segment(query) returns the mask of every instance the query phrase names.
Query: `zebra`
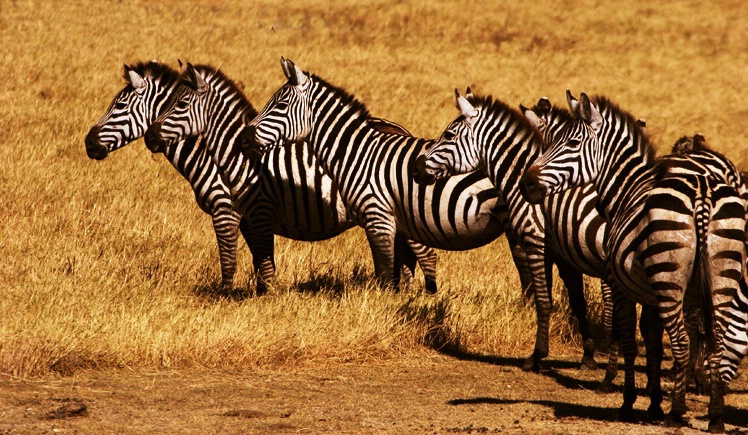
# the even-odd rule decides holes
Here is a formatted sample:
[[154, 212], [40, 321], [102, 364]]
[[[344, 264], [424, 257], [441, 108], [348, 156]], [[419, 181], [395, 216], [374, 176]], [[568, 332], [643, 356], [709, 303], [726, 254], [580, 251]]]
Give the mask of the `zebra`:
[[[724, 336], [722, 360], [719, 365], [720, 376], [723, 383], [728, 386], [737, 373], [737, 369], [742, 359], [748, 352], [748, 337], [746, 329], [748, 325], [748, 284], [744, 276], [739, 290], [731, 305], [728, 316], [728, 323]], [[733, 163], [722, 154], [710, 148], [707, 144], [703, 135], [697, 134], [691, 137], [684, 136], [678, 139], [674, 144], [671, 151], [674, 155], [697, 161], [711, 172], [724, 174], [724, 178], [726, 182], [736, 187], [746, 209], [746, 235], [748, 239], [748, 172], [738, 170]], [[702, 346], [696, 349], [698, 356], [691, 355], [691, 359], [697, 363], [701, 363], [704, 350]], [[702, 372], [710, 372], [707, 364]], [[692, 342], [691, 353], [697, 347]], [[702, 378], [709, 378], [705, 374]]]
[[[285, 140], [308, 142], [319, 159], [321, 166], [337, 183], [344, 199], [357, 220], [365, 229], [373, 250], [378, 253], [375, 263], [376, 274], [387, 279], [391, 273], [390, 246], [394, 234], [401, 233], [426, 245], [442, 249], [461, 250], [476, 248], [494, 240], [506, 226], [508, 210], [504, 207], [502, 219], [492, 230], [470, 222], [482, 215], [494, 219], [490, 209], [499, 196], [483, 173], [475, 172], [455, 177], [427, 186], [415, 183], [412, 176], [419, 153], [432, 144], [434, 140], [379, 134], [368, 125], [366, 107], [352, 95], [316, 76], [304, 72], [289, 60], [281, 58], [281, 65], [288, 82], [272, 96], [260, 114], [249, 123], [246, 147], [249, 154], [261, 153]], [[572, 308], [579, 322], [584, 342], [583, 366], [594, 367], [594, 344], [587, 323], [581, 274], [558, 258], [559, 271], [569, 291]], [[527, 370], [539, 370], [540, 360], [548, 355], [548, 310], [539, 313], [536, 351], [522, 366]], [[548, 293], [546, 275], [552, 262], [531, 268], [536, 301]], [[510, 238], [515, 233], [507, 232], [510, 243], [518, 244], [518, 239]]]
[[[689, 354], [689, 338], [684, 325], [683, 310], [693, 305], [703, 309], [711, 378], [709, 413], [709, 431], [723, 431], [724, 385], [717, 376], [726, 319], [731, 303], [740, 288], [745, 262], [745, 209], [736, 189], [725, 181], [723, 177], [678, 171], [678, 166], [657, 160], [648, 136], [635, 127], [634, 118], [605, 97], [596, 97], [593, 104], [584, 92], [579, 101], [567, 91], [567, 101], [577, 120], [565, 127], [549, 150], [526, 171], [520, 182], [524, 197], [535, 204], [547, 195], [585, 183], [593, 182], [610, 228], [606, 244], [610, 280], [614, 293], [614, 314], [618, 317], [625, 363], [624, 401], [620, 411], [621, 419], [633, 419], [633, 404], [636, 398], [633, 368], [636, 351], [633, 324], [635, 302], [655, 307], [671, 342], [674, 378], [672, 406], [666, 422], [672, 425], [685, 425], [685, 378]], [[650, 414], [660, 417], [662, 394], [658, 384], [650, 392]]]
[[[234, 208], [240, 211], [251, 222], [247, 233], [259, 254], [253, 254], [253, 260], [262, 277], [258, 282], [258, 290], [274, 274], [273, 247], [274, 234], [297, 240], [316, 241], [333, 237], [354, 226], [333, 181], [322, 173], [314, 157], [303, 143], [288, 144], [265, 158], [251, 161], [245, 158], [234, 145], [234, 141], [241, 140], [245, 121], [257, 113], [236, 84], [213, 66], [188, 64], [183, 66], [179, 86], [162, 112], [146, 131], [145, 138], [147, 147], [153, 152], [164, 152], [184, 138], [165, 141], [160, 136], [165, 130], [163, 120], [186, 107], [190, 107], [190, 96], [205, 96], [210, 86], [206, 82], [209, 78], [216, 91], [210, 95], [216, 98], [210, 102], [200, 101], [202, 118], [193, 118], [207, 131], [193, 134], [187, 131], [185, 138], [203, 133], [201, 145], [228, 187]], [[413, 241], [398, 238], [396, 253], [398, 275], [402, 263], [412, 271], [417, 260], [424, 272], [427, 293], [436, 293], [436, 255], [433, 250]], [[403, 128], [389, 121], [373, 118], [372, 122], [377, 128], [400, 135], [410, 135]]]
[[[272, 230], [284, 236], [301, 240], [318, 240], [333, 237], [354, 226], [350, 220], [340, 198], [329, 187], [331, 183], [317, 168], [313, 158], [300, 143], [275, 154], [277, 158], [267, 160], [268, 166], [260, 168], [269, 176], [264, 179], [262, 201], [250, 212], [272, 214], [281, 228], [262, 228], [257, 231], [272, 243]], [[253, 256], [257, 278], [256, 294], [263, 294], [275, 271], [271, 247], [263, 247], [250, 237], [250, 222], [235, 210], [231, 192], [218, 167], [206, 152], [202, 137], [192, 136], [163, 149], [164, 156], [191, 185], [199, 208], [211, 216], [218, 243], [223, 288], [232, 288], [234, 280], [238, 231], [243, 235]], [[85, 140], [87, 154], [91, 159], [104, 160], [109, 154], [142, 137], [175, 92], [179, 85], [180, 73], [167, 65], [152, 61], [124, 66], [124, 77], [127, 84], [115, 97], [105, 113], [89, 132]], [[403, 245], [404, 279], [411, 278], [416, 255], [429, 261], [430, 252], [412, 252]], [[398, 125], [385, 120], [376, 119], [377, 127], [402, 134], [410, 134]], [[298, 183], [291, 182], [289, 174], [304, 175]], [[322, 190], [329, 192], [329, 196], [321, 195]]]
[[[147, 129], [178, 85], [179, 73], [167, 65], [154, 61], [124, 65], [124, 78], [127, 84], [114, 98], [105, 113], [90, 130], [85, 139], [86, 152], [90, 159], [103, 160], [111, 153], [142, 137]], [[223, 288], [233, 288], [236, 268], [236, 251], [239, 230], [248, 241], [248, 223], [232, 208], [230, 192], [212, 162], [196, 145], [198, 137], [192, 137], [175, 145], [165, 154], [167, 159], [190, 184], [200, 209], [211, 216], [218, 244]]]
[[[692, 137], [684, 136], [677, 140], [673, 146], [670, 155], [664, 156], [665, 163], [675, 172], [684, 171], [703, 174], [721, 174], [726, 182], [737, 189], [746, 207], [746, 216], [748, 220], [748, 173], [739, 171], [732, 162], [723, 155], [709, 148], [703, 135], [697, 134]], [[725, 352], [719, 367], [723, 382], [728, 385], [735, 376], [739, 363], [748, 350], [748, 336], [746, 336], [746, 321], [748, 301], [748, 286], [740, 285], [744, 293], [742, 300], [736, 296], [730, 310], [730, 317], [724, 340]], [[535, 106], [529, 109], [520, 104], [520, 108], [533, 125], [540, 130], [546, 142], [551, 143], [564, 126], [573, 119], [572, 113], [562, 107], [552, 106], [548, 98], [542, 97]], [[708, 363], [703, 370], [705, 359], [705, 350], [701, 339], [704, 334], [702, 324], [696, 323], [689, 333], [691, 343], [689, 370], [695, 369], [695, 379], [697, 392], [703, 392], [708, 386]], [[609, 391], [611, 382], [616, 374], [617, 355], [611, 354], [605, 379], [598, 390]], [[642, 131], [647, 127], [644, 119], [637, 119], [636, 124]], [[604, 316], [604, 322], [607, 332], [612, 329], [608, 316]], [[698, 321], [699, 309], [685, 314], [693, 316]], [[603, 287], [604, 300], [612, 300], [611, 296], [605, 297], [607, 287]], [[617, 352], [618, 343], [614, 341], [611, 352]], [[612, 312], [612, 307], [605, 305], [604, 313]], [[582, 230], [571, 234], [585, 234]], [[567, 224], [566, 228], [573, 228]]]

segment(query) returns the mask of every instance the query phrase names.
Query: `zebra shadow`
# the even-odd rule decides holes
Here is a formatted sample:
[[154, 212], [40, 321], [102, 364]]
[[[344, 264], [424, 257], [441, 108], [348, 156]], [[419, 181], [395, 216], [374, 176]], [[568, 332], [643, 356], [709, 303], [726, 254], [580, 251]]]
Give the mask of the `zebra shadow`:
[[309, 271], [308, 276], [303, 281], [296, 277], [290, 289], [301, 293], [322, 294], [327, 294], [336, 297], [340, 297], [345, 291], [346, 287], [357, 286], [363, 286], [374, 282], [373, 276], [365, 271], [364, 267], [356, 264], [350, 274], [343, 272], [338, 268], [332, 267], [322, 271], [313, 269]]
[[[491, 397], [474, 397], [476, 398], [454, 399], [445, 402], [449, 405], [454, 406], [483, 404], [494, 405], [509, 405], [523, 403], [529, 403], [544, 406], [553, 409], [555, 418], [567, 418], [572, 417], [607, 422], [616, 422], [618, 414], [618, 408], [612, 408], [561, 402], [549, 400], [531, 400], [503, 399]], [[646, 411], [642, 410], [634, 410], [636, 419], [642, 421], [646, 420]]]
[[255, 294], [247, 288], [239, 287], [228, 288], [221, 285], [220, 280], [208, 283], [195, 285], [192, 289], [192, 293], [201, 298], [212, 302], [227, 301], [233, 301], [240, 302]]
[[[604, 377], [608, 362], [600, 362], [597, 370], [590, 372], [585, 370], [586, 373], [599, 373], [599, 379], [585, 379], [575, 376], [573, 372], [564, 372], [568, 370], [580, 369], [580, 362], [576, 361], [545, 359], [541, 364], [541, 369], [538, 375], [550, 378], [563, 387], [568, 389], [591, 390], [596, 390]], [[521, 367], [526, 359], [519, 357], [505, 357], [467, 352], [453, 346], [446, 346], [441, 349], [436, 349], [441, 353], [459, 360], [479, 362], [504, 367]], [[647, 368], [642, 364], [637, 364], [634, 369], [638, 373], [645, 374]], [[662, 368], [662, 378], [668, 378], [671, 372], [669, 368]], [[622, 392], [622, 385], [612, 384], [612, 392]], [[622, 383], [623, 375], [622, 366], [619, 365], [619, 374], [618, 378]], [[637, 393], [645, 395], [645, 388], [640, 388]]]

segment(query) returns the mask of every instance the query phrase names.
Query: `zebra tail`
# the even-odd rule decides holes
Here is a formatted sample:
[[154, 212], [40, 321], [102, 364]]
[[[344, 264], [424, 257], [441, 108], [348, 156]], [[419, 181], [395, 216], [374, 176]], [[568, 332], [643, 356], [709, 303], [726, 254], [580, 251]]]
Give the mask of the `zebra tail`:
[[700, 293], [707, 347], [710, 351], [714, 351], [716, 342], [713, 325], [714, 313], [714, 308], [712, 296], [712, 288], [711, 271], [709, 253], [707, 247], [709, 226], [712, 206], [709, 194], [709, 190], [706, 183], [701, 183], [700, 194], [696, 199], [694, 211], [695, 219], [697, 242], [697, 250], [696, 259], [698, 266]]

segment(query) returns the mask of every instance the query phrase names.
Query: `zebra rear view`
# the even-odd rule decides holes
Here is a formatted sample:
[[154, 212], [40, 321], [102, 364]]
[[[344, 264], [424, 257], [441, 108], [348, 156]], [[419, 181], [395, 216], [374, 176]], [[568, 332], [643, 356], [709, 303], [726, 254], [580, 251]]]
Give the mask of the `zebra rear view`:
[[[683, 307], [698, 306], [703, 310], [712, 383], [709, 408], [709, 431], [718, 432], [725, 430], [722, 418], [724, 385], [718, 375], [725, 326], [728, 321], [730, 307], [741, 286], [745, 262], [745, 208], [736, 188], [720, 177], [672, 170], [673, 166], [661, 165], [647, 136], [636, 127], [634, 118], [604, 97], [599, 97], [592, 102], [584, 93], [579, 101], [567, 93], [570, 109], [577, 119], [555, 137], [553, 146], [524, 174], [522, 181], [523, 193], [528, 200], [539, 203], [546, 195], [584, 183], [593, 182], [610, 227], [610, 235], [606, 243], [610, 281], [614, 292], [614, 313], [619, 318], [626, 374], [621, 418], [633, 419], [633, 404], [636, 399], [633, 366], [636, 355], [634, 302], [655, 306], [672, 345], [674, 379], [672, 407], [667, 419], [669, 425], [685, 425], [685, 377], [689, 356], [689, 338], [684, 325]], [[650, 416], [660, 417], [662, 395], [659, 384], [650, 387]]]

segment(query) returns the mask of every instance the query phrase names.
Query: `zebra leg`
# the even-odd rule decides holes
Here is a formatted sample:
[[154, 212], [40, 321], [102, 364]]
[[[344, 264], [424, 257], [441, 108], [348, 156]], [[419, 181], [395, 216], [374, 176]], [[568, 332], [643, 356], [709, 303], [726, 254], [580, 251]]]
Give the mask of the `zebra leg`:
[[627, 422], [635, 422], [635, 417], [633, 407], [637, 397], [635, 381], [635, 361], [637, 354], [637, 346], [635, 334], [636, 330], [636, 307], [634, 302], [628, 299], [619, 292], [614, 290], [613, 292], [614, 306], [613, 310], [617, 320], [616, 323], [620, 332], [621, 340], [621, 348], [624, 358], [624, 380], [623, 403], [619, 411], [618, 419]]
[[708, 361], [705, 350], [705, 341], [704, 326], [702, 320], [703, 311], [699, 308], [684, 310], [685, 322], [685, 327], [690, 341], [689, 360], [686, 375], [686, 382], [688, 386], [693, 380], [696, 395], [703, 395], [708, 394], [710, 384], [709, 375], [704, 369], [704, 363], [708, 365]]
[[507, 232], [507, 238], [510, 248], [514, 263], [518, 272], [522, 289], [522, 293], [523, 301], [527, 302], [533, 297], [534, 291], [532, 284], [532, 275], [530, 270], [526, 253], [524, 249], [513, 237], [509, 237], [510, 232]]
[[688, 424], [684, 417], [687, 410], [685, 399], [686, 371], [689, 359], [690, 341], [685, 328], [682, 310], [678, 309], [674, 313], [670, 311], [674, 308], [670, 305], [677, 304], [676, 307], [681, 307], [682, 301], [674, 301], [671, 299], [666, 302], [657, 300], [660, 304], [659, 315], [667, 330], [671, 343], [671, 350], [673, 358], [673, 381], [672, 406], [665, 422], [666, 426], [671, 427], [680, 427]]
[[573, 314], [577, 321], [583, 341], [583, 355], [581, 365], [581, 369], [596, 370], [597, 366], [594, 356], [596, 346], [590, 330], [587, 318], [587, 306], [584, 294], [584, 282], [582, 273], [577, 270], [563, 260], [556, 260], [556, 264], [559, 272], [560, 277], [564, 283], [568, 292], [569, 304]]
[[[412, 252], [420, 267], [424, 275], [426, 292], [430, 294], [435, 294], [437, 291], [436, 270], [437, 262], [437, 255], [435, 250], [422, 244], [411, 240], [406, 240], [409, 247], [408, 252]], [[411, 270], [415, 271], [415, 264], [412, 264]]]
[[[722, 358], [722, 350], [710, 352], [708, 356], [710, 371], [710, 400], [708, 408], [709, 423], [708, 428], [709, 432], [714, 433], [722, 433], [725, 431], [723, 415], [724, 411], [724, 397], [727, 387], [725, 383], [721, 378], [719, 371], [719, 365]], [[715, 348], [720, 350], [720, 347]]]
[[[612, 289], [604, 278], [601, 282], [601, 289], [603, 304], [603, 322], [609, 345], [609, 356], [605, 376], [597, 390], [598, 393], [607, 393], [612, 391], [612, 383], [617, 375], [620, 343], [620, 337], [619, 328], [613, 316], [613, 304]], [[614, 327], [616, 332], [614, 333]]]
[[528, 263], [532, 272], [537, 321], [536, 341], [534, 352], [523, 364], [522, 370], [527, 371], [540, 372], [540, 361], [548, 355], [549, 329], [550, 314], [552, 307], [552, 264], [549, 258], [546, 257], [544, 247], [536, 246], [531, 250], [527, 250], [528, 256]]
[[221, 286], [224, 289], [232, 289], [234, 284], [234, 277], [236, 270], [236, 258], [238, 235], [238, 230], [240, 225], [240, 221], [243, 222], [241, 215], [226, 207], [221, 207], [212, 211], [211, 215], [214, 229], [218, 245], [222, 279]]
[[395, 232], [393, 227], [390, 231], [384, 231], [367, 224], [365, 231], [372, 253], [374, 264], [375, 276], [380, 286], [392, 288], [394, 283]]
[[662, 340], [664, 331], [662, 325], [655, 308], [647, 306], [643, 306], [640, 322], [640, 330], [645, 340], [646, 352], [646, 367], [647, 383], [646, 390], [650, 398], [650, 405], [647, 411], [649, 418], [655, 421], [661, 421], [664, 417], [664, 413], [661, 407], [663, 396], [661, 385], [661, 367], [664, 354]]
[[267, 291], [267, 286], [274, 278], [275, 274], [274, 251], [274, 236], [271, 223], [262, 221], [258, 222], [253, 221], [252, 226], [246, 225], [242, 225], [247, 221], [243, 220], [241, 229], [244, 236], [248, 241], [248, 245], [253, 258], [253, 264], [256, 275], [256, 296], [263, 296]]

